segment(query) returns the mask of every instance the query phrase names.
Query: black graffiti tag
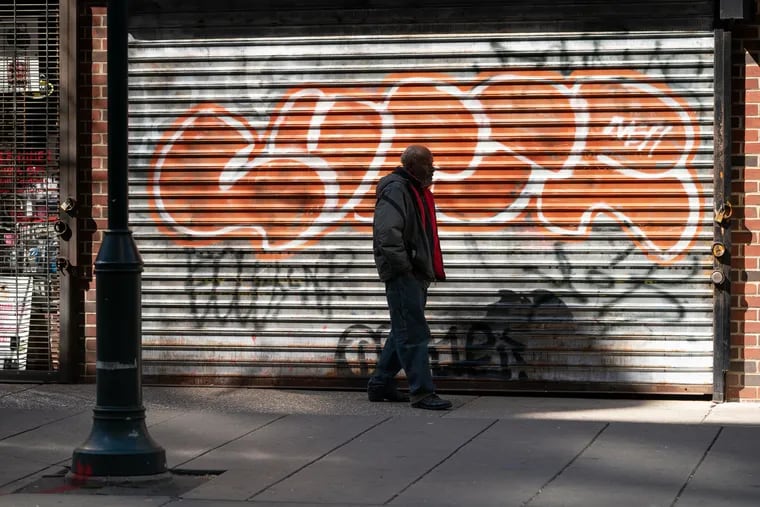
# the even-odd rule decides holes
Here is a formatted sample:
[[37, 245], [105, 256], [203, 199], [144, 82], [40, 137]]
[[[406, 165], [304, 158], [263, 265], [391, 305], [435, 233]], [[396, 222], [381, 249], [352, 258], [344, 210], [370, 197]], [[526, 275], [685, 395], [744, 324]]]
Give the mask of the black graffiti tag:
[[337, 253], [323, 253], [317, 261], [310, 265], [264, 262], [249, 258], [250, 254], [244, 251], [232, 249], [214, 250], [184, 249], [187, 274], [185, 285], [190, 301], [190, 310], [194, 326], [202, 328], [211, 321], [238, 322], [244, 327], [263, 328], [284, 309], [287, 298], [297, 298], [299, 307], [313, 310], [327, 318], [331, 317], [335, 301], [349, 297], [346, 291], [332, 282], [345, 274], [351, 264], [351, 259], [346, 260], [346, 254], [341, 252], [340, 261], [333, 260]]

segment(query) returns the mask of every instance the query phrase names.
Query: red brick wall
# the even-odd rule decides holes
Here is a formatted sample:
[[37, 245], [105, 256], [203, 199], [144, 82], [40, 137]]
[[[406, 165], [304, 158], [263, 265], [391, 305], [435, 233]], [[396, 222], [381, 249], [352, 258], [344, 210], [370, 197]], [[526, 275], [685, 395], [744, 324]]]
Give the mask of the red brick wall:
[[95, 374], [96, 350], [94, 262], [97, 255], [102, 237], [102, 232], [107, 226], [107, 82], [106, 67], [107, 55], [106, 32], [106, 7], [104, 1], [85, 1], [79, 3], [79, 45], [78, 49], [79, 77], [78, 101], [79, 107], [79, 169], [81, 213], [83, 217], [80, 223], [80, 254], [79, 265], [84, 268], [87, 282], [85, 293], [85, 345], [84, 364], [78, 367], [79, 379], [93, 382]]
[[760, 242], [760, 164], [760, 27], [757, 23], [738, 27], [733, 30], [732, 135], [732, 188], [731, 201], [734, 206], [735, 218], [732, 223], [732, 276], [731, 359], [728, 377], [728, 399], [735, 401], [760, 401]]

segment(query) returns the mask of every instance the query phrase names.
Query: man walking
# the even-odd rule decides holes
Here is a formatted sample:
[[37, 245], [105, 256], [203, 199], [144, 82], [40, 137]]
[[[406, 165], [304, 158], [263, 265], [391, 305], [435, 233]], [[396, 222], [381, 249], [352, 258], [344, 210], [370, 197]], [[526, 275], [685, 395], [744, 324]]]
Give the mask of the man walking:
[[[420, 145], [410, 145], [401, 156], [402, 166], [380, 180], [376, 189], [377, 200], [373, 225], [373, 246], [375, 262], [380, 279], [384, 281], [391, 322], [391, 329], [373, 374], [368, 383], [368, 396], [370, 401], [410, 401], [412, 407], [431, 410], [449, 409], [453, 404], [436, 396], [429, 363], [428, 348], [430, 333], [424, 313], [429, 285], [432, 281], [445, 279], [438, 235], [433, 195], [430, 189], [434, 171], [433, 156], [429, 149]], [[394, 377], [403, 367], [409, 384], [410, 397], [398, 391]]]

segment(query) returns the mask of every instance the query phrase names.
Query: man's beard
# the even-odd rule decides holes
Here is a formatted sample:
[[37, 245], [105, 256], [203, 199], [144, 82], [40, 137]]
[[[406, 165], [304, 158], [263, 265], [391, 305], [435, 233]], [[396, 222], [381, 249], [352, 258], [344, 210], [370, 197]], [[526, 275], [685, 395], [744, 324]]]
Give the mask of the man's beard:
[[421, 177], [413, 171], [407, 171], [415, 181], [424, 189], [428, 189], [432, 185], [433, 179], [433, 175], [424, 175]]

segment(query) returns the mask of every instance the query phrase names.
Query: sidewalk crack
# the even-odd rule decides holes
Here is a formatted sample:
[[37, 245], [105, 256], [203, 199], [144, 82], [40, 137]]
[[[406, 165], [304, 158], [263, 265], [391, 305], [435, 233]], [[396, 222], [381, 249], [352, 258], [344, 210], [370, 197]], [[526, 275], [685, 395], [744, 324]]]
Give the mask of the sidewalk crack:
[[716, 403], [712, 403], [709, 409], [702, 419], [700, 420], [700, 424], [704, 424], [705, 422], [709, 417], [710, 416], [717, 405]]
[[692, 470], [688, 477], [678, 492], [676, 496], [670, 506], [673, 507], [677, 504], [690, 482], [696, 474], [697, 471], [704, 461], [714, 446], [721, 434], [724, 428], [725, 427], [721, 426], [703, 454], [698, 462]]
[[0, 493], [0, 497], [9, 494], [13, 494], [27, 485], [27, 479], [36, 476], [51, 468], [63, 466], [69, 459], [65, 459], [58, 462], [47, 465], [39, 469], [22, 476], [13, 479], [0, 485], [0, 491], [10, 488], [13, 484], [18, 484], [17, 486], [13, 486], [11, 493]]
[[459, 406], [454, 408], [454, 409], [447, 411], [441, 415], [441, 418], [447, 418], [445, 417], [450, 416], [453, 414], [457, 411], [473, 403], [477, 400], [483, 397], [481, 396], [476, 396], [471, 399], [467, 400]]
[[43, 384], [34, 384], [16, 391], [15, 391], [4, 393], [0, 395], [0, 399], [12, 396], [32, 390], [37, 388], [41, 386]]
[[40, 424], [36, 426], [27, 428], [12, 434], [0, 438], [0, 442], [29, 432], [35, 431], [42, 428], [62, 421], [71, 418], [76, 417], [83, 414], [87, 412], [87, 409], [76, 412], [54, 419], [48, 421]]
[[459, 451], [485, 432], [499, 422], [499, 419], [495, 419], [489, 424], [455, 449], [449, 454], [422, 474], [416, 479], [388, 499], [383, 505], [386, 505], [402, 494], [429, 474], [434, 470], [443, 464], [459, 452]]
[[280, 479], [255, 492], [255, 493], [246, 499], [246, 501], [252, 501], [254, 498], [268, 489], [286, 480], [300, 472], [302, 470], [322, 459], [339, 449], [347, 445], [368, 432], [392, 419], [392, 417], [388, 417], [370, 426], [364, 430], [358, 433], [348, 440], [338, 445], [291, 472]]
[[520, 504], [520, 507], [524, 507], [528, 505], [533, 501], [553, 482], [557, 479], [585, 453], [607, 429], [611, 425], [608, 421], [584, 447], [567, 463], [553, 476], [545, 483], [539, 487], [538, 491], [526, 501]]
[[180, 463], [171, 468], [174, 469], [178, 469], [191, 461], [195, 460], [216, 450], [231, 443], [241, 439], [274, 423], [288, 416], [284, 414], [260, 426], [258, 426], [247, 432], [218, 445]]

